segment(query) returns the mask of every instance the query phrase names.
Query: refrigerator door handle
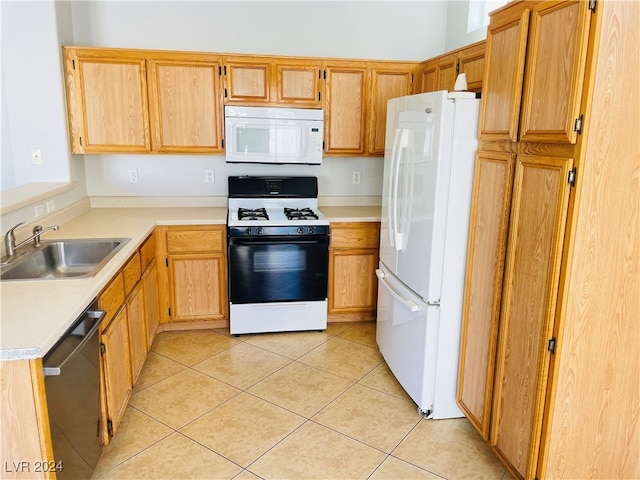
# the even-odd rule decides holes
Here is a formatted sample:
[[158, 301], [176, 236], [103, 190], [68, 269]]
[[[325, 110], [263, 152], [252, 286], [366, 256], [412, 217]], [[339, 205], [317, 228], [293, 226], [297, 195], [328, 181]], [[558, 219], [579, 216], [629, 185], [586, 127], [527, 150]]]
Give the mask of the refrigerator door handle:
[[379, 269], [375, 270], [376, 275], [381, 282], [391, 295], [408, 308], [409, 308], [411, 312], [417, 312], [420, 308], [420, 306], [411, 300], [404, 297], [399, 293], [386, 281], [386, 277], [383, 271]]
[[397, 230], [397, 202], [398, 176], [396, 170], [396, 161], [398, 165], [399, 170], [399, 156], [401, 141], [402, 129], [398, 128], [395, 133], [392, 147], [389, 172], [389, 191], [388, 212], [389, 241], [391, 247], [395, 246], [395, 238]]
[[393, 216], [393, 222], [390, 231], [390, 235], [392, 235], [391, 246], [395, 246], [397, 251], [405, 249], [405, 236], [400, 230], [401, 227], [399, 217], [400, 213], [399, 198], [400, 174], [401, 162], [401, 153], [402, 149], [407, 149], [409, 145], [409, 130], [405, 128], [399, 128], [396, 132], [396, 136], [394, 139], [394, 147], [392, 155], [391, 172], [392, 183], [391, 198], [393, 202], [392, 212]]

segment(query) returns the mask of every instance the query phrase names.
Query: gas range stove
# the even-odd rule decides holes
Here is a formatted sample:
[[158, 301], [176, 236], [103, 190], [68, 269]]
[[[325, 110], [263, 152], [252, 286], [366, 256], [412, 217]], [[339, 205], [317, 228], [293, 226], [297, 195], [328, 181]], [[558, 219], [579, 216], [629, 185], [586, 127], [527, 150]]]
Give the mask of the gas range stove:
[[228, 204], [229, 210], [228, 225], [233, 232], [239, 234], [244, 231], [252, 235], [290, 235], [328, 233], [329, 220], [317, 208], [317, 178], [311, 177], [229, 177], [229, 195]]

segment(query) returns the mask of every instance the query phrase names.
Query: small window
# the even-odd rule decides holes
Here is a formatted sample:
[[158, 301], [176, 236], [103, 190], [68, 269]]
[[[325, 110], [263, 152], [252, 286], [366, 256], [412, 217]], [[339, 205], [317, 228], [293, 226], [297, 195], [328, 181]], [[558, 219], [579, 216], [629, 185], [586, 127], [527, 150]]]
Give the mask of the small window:
[[481, 28], [486, 27], [489, 23], [489, 13], [497, 9], [506, 4], [510, 0], [470, 0], [469, 5], [468, 26], [467, 31], [468, 33]]

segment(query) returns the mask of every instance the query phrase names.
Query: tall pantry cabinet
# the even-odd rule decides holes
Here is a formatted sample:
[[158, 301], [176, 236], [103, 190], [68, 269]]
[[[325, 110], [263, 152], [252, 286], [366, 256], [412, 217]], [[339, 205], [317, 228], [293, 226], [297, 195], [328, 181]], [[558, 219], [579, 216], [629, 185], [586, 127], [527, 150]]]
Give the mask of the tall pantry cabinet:
[[[636, 132], [640, 114], [640, 96], [637, 84], [639, 46], [636, 26], [640, 9], [638, 2], [528, 1], [512, 3], [492, 13], [487, 38], [487, 52], [467, 268], [458, 395], [459, 404], [472, 423], [516, 478], [639, 478], [640, 406], [638, 336], [640, 303], [638, 190], [640, 148]], [[635, 64], [635, 74], [627, 75], [627, 66]]]

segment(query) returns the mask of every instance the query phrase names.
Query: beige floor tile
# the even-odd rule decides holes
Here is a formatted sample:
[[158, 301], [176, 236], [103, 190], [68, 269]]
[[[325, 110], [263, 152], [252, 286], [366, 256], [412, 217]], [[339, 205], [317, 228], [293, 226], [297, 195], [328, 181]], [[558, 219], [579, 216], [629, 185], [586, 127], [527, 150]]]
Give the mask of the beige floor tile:
[[194, 369], [244, 390], [255, 384], [292, 361], [291, 359], [243, 342], [213, 356], [193, 366]]
[[105, 474], [101, 479], [119, 479], [128, 480], [135, 479], [139, 480], [148, 479], [159, 480], [169, 479], [173, 480], [182, 479], [231, 479], [241, 472], [241, 468], [217, 454], [178, 433], [175, 433]]
[[372, 321], [370, 322], [358, 322], [353, 324], [352, 327], [339, 334], [338, 337], [343, 339], [348, 340], [373, 348], [377, 350], [378, 346], [376, 340], [376, 323]]
[[103, 448], [103, 452], [93, 476], [99, 476], [142, 451], [157, 442], [171, 434], [173, 430], [148, 416], [133, 408], [127, 408], [123, 417], [116, 435], [108, 446]]
[[248, 392], [305, 417], [309, 418], [323, 408], [353, 384], [345, 379], [300, 363], [294, 362], [275, 373], [266, 379], [247, 390]]
[[246, 343], [254, 345], [284, 356], [292, 359], [296, 359], [315, 348], [319, 345], [325, 343], [331, 336], [323, 332], [288, 332], [286, 333], [270, 333], [253, 336], [246, 340]]
[[245, 467], [254, 461], [301, 425], [306, 419], [300, 416], [247, 393], [242, 393], [182, 429], [181, 432], [201, 444], [215, 451], [231, 461]]
[[368, 480], [442, 480], [442, 477], [436, 475], [418, 467], [391, 456], [389, 456]]
[[337, 375], [356, 381], [360, 379], [372, 370], [383, 361], [382, 357], [377, 350], [369, 347], [336, 337], [319, 346], [307, 354], [299, 358], [300, 362], [307, 364]]
[[248, 470], [265, 479], [366, 479], [378, 466], [385, 458], [385, 454], [327, 428], [312, 422], [308, 422], [301, 427], [250, 466]]
[[411, 400], [411, 398], [399, 383], [385, 362], [383, 362], [371, 372], [361, 379], [358, 383], [402, 399]]
[[258, 476], [246, 470], [244, 470], [239, 474], [232, 479], [234, 480], [262, 480]]
[[466, 419], [448, 419], [446, 420], [422, 420], [399, 446], [393, 452], [394, 456], [449, 479], [487, 479], [500, 480], [506, 470]]
[[182, 331], [177, 334], [154, 343], [153, 350], [157, 353], [187, 366], [191, 366], [224, 350], [240, 342], [234, 338], [219, 334], [211, 330], [192, 330], [190, 331]]
[[165, 380], [132, 395], [129, 404], [149, 415], [155, 419], [175, 429], [180, 428], [186, 424], [239, 393], [237, 389], [201, 373], [187, 369]]
[[151, 351], [149, 351], [143, 368], [137, 381], [134, 390], [137, 392], [157, 383], [187, 368], [183, 365], [168, 358]]
[[326, 331], [324, 332], [331, 336], [336, 336], [353, 326], [355, 322], [328, 322]]
[[369, 388], [356, 384], [311, 419], [319, 423], [385, 452], [390, 453], [422, 418], [416, 411], [412, 403]]

